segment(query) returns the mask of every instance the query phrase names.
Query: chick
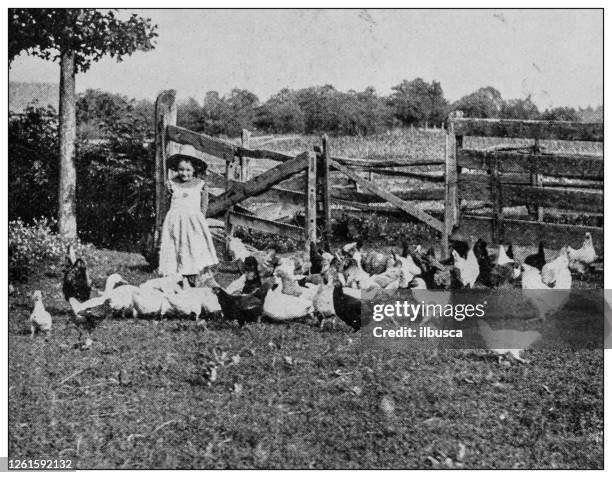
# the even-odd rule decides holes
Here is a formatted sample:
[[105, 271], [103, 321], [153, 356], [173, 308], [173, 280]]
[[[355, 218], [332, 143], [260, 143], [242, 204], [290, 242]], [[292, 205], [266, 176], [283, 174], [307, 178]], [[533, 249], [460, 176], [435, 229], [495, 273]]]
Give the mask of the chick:
[[30, 316], [31, 328], [31, 336], [33, 339], [38, 331], [43, 331], [47, 335], [51, 334], [52, 322], [52, 318], [49, 312], [46, 310], [42, 301], [42, 294], [40, 290], [36, 290], [33, 294], [32, 297], [34, 301], [34, 307]]

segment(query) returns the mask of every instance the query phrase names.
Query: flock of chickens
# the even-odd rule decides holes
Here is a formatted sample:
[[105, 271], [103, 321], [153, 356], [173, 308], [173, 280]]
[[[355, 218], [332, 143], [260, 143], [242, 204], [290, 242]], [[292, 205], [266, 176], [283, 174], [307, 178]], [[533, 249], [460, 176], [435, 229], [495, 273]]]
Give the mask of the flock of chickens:
[[[238, 238], [232, 238], [228, 245], [230, 255], [237, 264], [252, 266], [227, 287], [222, 289], [210, 272], [200, 277], [198, 287], [193, 287], [180, 275], [155, 278], [137, 286], [128, 284], [118, 273], [107, 277], [104, 291], [96, 297], [91, 297], [92, 288], [85, 263], [70, 249], [63, 281], [63, 295], [71, 306], [73, 319], [81, 332], [86, 331], [87, 337], [81, 348], [92, 347], [91, 332], [103, 320], [110, 315], [133, 318], [183, 316], [199, 319], [217, 316], [242, 325], [266, 317], [274, 321], [284, 321], [306, 317], [317, 318], [322, 326], [324, 320], [337, 317], [356, 331], [362, 327], [361, 300], [363, 291], [403, 289], [422, 289], [445, 290], [468, 288], [493, 288], [510, 287], [519, 282], [523, 289], [546, 290], [550, 289], [567, 290], [571, 288], [573, 272], [584, 274], [597, 257], [590, 233], [586, 233], [582, 248], [563, 247], [555, 259], [546, 263], [543, 242], [539, 244], [538, 252], [529, 256], [520, 264], [514, 260], [512, 246], [499, 245], [495, 254], [490, 255], [485, 241], [453, 241], [448, 260], [439, 260], [433, 249], [424, 252], [421, 246], [412, 247], [407, 243], [402, 244], [401, 253], [393, 252], [389, 255], [376, 251], [365, 251], [361, 242], [347, 244], [335, 253], [319, 249], [312, 242], [309, 253], [299, 253], [287, 258], [280, 258], [274, 250], [251, 253]], [[44, 308], [41, 291], [35, 291], [34, 296], [35, 305], [30, 318], [32, 337], [39, 330], [50, 334], [53, 318]]]

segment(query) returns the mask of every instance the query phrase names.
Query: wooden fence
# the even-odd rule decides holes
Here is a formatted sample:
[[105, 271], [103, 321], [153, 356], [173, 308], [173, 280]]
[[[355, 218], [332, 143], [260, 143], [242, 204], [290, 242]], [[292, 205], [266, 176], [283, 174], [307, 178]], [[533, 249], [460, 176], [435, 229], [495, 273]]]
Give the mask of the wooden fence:
[[[585, 232], [591, 232], [597, 251], [603, 250], [603, 227], [563, 224], [546, 220], [545, 212], [558, 216], [603, 216], [603, 156], [547, 151], [540, 141], [550, 140], [603, 142], [603, 124], [509, 120], [467, 119], [454, 116], [449, 119], [448, 128], [446, 214], [446, 234], [454, 233], [462, 236], [473, 235], [494, 243], [536, 244], [543, 239], [548, 247], [557, 249], [569, 244], [576, 248], [583, 242]], [[484, 150], [464, 148], [465, 139], [470, 136], [504, 138], [518, 138], [534, 140], [531, 146], [500, 145]], [[488, 213], [483, 215], [465, 212], [465, 205], [474, 201], [482, 202]], [[508, 217], [505, 208], [526, 206], [528, 214], [520, 219]]]
[[[580, 244], [586, 231], [592, 232], [597, 249], [603, 248], [603, 228], [544, 222], [543, 207], [602, 214], [603, 210], [603, 186], [553, 187], [543, 182], [543, 177], [603, 180], [603, 157], [572, 154], [550, 154], [542, 152], [538, 145], [539, 140], [603, 141], [602, 125], [559, 122], [476, 120], [452, 116], [447, 123], [445, 157], [417, 157], [414, 152], [399, 151], [387, 159], [351, 158], [335, 155], [326, 136], [321, 138], [321, 144], [295, 156], [271, 150], [250, 147], [250, 133], [244, 131], [239, 145], [176, 126], [175, 90], [161, 93], [156, 102], [155, 123], [157, 212], [154, 244], [158, 246], [163, 219], [169, 206], [164, 183], [168, 175], [166, 163], [169, 156], [178, 153], [191, 155], [209, 164], [208, 183], [219, 193], [209, 200], [208, 217], [222, 217], [225, 222], [226, 237], [230, 237], [238, 226], [286, 236], [306, 242], [331, 240], [331, 219], [347, 211], [355, 215], [382, 215], [400, 221], [420, 221], [433, 229], [433, 237], [441, 237], [443, 251], [447, 250], [448, 238], [454, 235], [482, 237], [490, 243], [507, 242], [532, 244], [542, 237], [549, 247]], [[258, 202], [291, 204], [304, 211], [303, 226], [259, 216], [244, 202], [252, 197]], [[491, 148], [487, 150], [466, 149], [462, 146], [467, 135], [503, 138], [530, 138], [536, 141], [531, 148]], [[505, 217], [503, 208], [526, 205], [535, 215], [535, 220], [521, 220]], [[466, 208], [475, 201], [489, 208], [490, 215], [477, 215]], [[438, 202], [438, 215], [424, 208], [418, 201]], [[381, 178], [393, 178], [394, 187], [382, 186]], [[418, 189], [413, 187], [415, 179], [429, 185]], [[216, 160], [217, 172], [209, 165]]]

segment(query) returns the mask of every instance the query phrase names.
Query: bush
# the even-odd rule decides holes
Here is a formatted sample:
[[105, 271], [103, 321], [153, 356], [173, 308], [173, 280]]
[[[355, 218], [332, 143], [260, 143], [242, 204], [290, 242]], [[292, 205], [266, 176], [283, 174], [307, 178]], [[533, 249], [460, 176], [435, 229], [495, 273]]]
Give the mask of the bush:
[[[51, 267], [56, 267], [63, 262], [67, 254], [69, 241], [54, 233], [55, 223], [47, 218], [34, 219], [32, 224], [28, 225], [20, 219], [9, 221], [8, 240], [9, 280], [25, 281], [37, 271]], [[79, 257], [84, 255], [88, 248], [78, 242], [75, 246], [75, 251]]]

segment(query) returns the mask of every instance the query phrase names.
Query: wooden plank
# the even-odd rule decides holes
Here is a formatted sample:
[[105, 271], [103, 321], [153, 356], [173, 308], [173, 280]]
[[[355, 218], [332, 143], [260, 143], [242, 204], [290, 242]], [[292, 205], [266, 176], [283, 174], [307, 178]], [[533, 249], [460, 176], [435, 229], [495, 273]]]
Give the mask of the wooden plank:
[[394, 195], [378, 186], [372, 182], [362, 178], [358, 175], [348, 168], [334, 161], [330, 161], [330, 166], [334, 167], [338, 169], [366, 190], [378, 196], [386, 201], [403, 210], [415, 217], [436, 230], [440, 232], [444, 232], [444, 225], [442, 222]]
[[[543, 207], [601, 213], [603, 209], [603, 191], [578, 189], [562, 188], [537, 187], [526, 185], [505, 184], [501, 183], [501, 190], [502, 206], [525, 206], [531, 204], [537, 204]], [[493, 202], [490, 180], [488, 175], [473, 175], [469, 176], [464, 175], [459, 182], [459, 197], [464, 200], [475, 200]]]
[[309, 153], [305, 152], [286, 162], [268, 170], [244, 183], [234, 183], [231, 189], [210, 202], [208, 210], [208, 216], [213, 217], [223, 212], [235, 204], [249, 197], [258, 195], [292, 175], [304, 170], [308, 167], [308, 157]]
[[317, 198], [316, 186], [317, 180], [317, 155], [313, 152], [309, 152], [308, 157], [307, 182], [306, 189], [305, 216], [304, 238], [306, 242], [306, 251], [310, 252], [310, 242], [317, 242], [316, 229], [316, 218], [317, 212], [316, 208], [317, 204], [316, 200]]
[[156, 203], [156, 213], [154, 239], [155, 248], [159, 248], [161, 237], [161, 230], [165, 216], [169, 207], [169, 200], [166, 187], [167, 173], [166, 159], [172, 152], [171, 146], [169, 145], [165, 134], [167, 126], [176, 124], [177, 109], [175, 100], [176, 94], [176, 90], [166, 90], [157, 97], [155, 105], [155, 123], [154, 127], [155, 135], [155, 169]]
[[233, 160], [238, 148], [230, 143], [209, 136], [204, 134], [194, 132], [185, 128], [172, 125], [167, 127], [167, 135], [168, 139], [180, 144], [187, 144], [192, 146], [197, 150], [216, 157], [229, 161]]
[[322, 144], [322, 151], [318, 177], [320, 192], [319, 190], [322, 213], [322, 238], [328, 249], [330, 248], [330, 244], [332, 237], [331, 210], [330, 166], [329, 168], [330, 154], [331, 156], [329, 143], [327, 135], [324, 135], [321, 140]]
[[[445, 189], [441, 187], [437, 188], [431, 188], [416, 190], [398, 190], [394, 189], [389, 191], [393, 195], [405, 201], [413, 200], [414, 201], [443, 201], [445, 197]], [[355, 201], [367, 203], [385, 202], [376, 194], [365, 192], [358, 192], [353, 189], [347, 188], [331, 187], [331, 197], [334, 199]]]
[[445, 202], [444, 229], [442, 239], [442, 250], [447, 253], [449, 244], [448, 242], [455, 226], [459, 220], [459, 199], [457, 193], [457, 145], [455, 133], [452, 121], [451, 120], [445, 139], [445, 174], [444, 178], [445, 182], [445, 193], [444, 198]]
[[375, 168], [402, 167], [440, 165], [444, 165], [445, 163], [444, 159], [437, 159], [433, 160], [430, 158], [422, 159], [422, 160], [410, 158], [402, 159], [378, 159], [356, 158], [339, 157], [334, 156], [329, 159], [346, 166], [352, 167]]
[[239, 226], [279, 235], [292, 238], [299, 241], [304, 241], [304, 229], [300, 227], [271, 220], [261, 218], [256, 216], [235, 212], [232, 211], [227, 214], [227, 222], [233, 227]]
[[278, 187], [273, 187], [268, 190], [257, 196], [256, 196], [258, 200], [269, 202], [276, 202], [296, 204], [303, 205], [306, 200], [306, 194], [301, 191], [295, 191], [282, 188]]
[[258, 149], [254, 150], [243, 147], [236, 147], [236, 153], [244, 157], [256, 159], [267, 159], [280, 162], [285, 162], [290, 160], [295, 157], [285, 153], [283, 153], [262, 149]]
[[[567, 245], [577, 248], [581, 246], [586, 232], [590, 232], [593, 238], [594, 246], [598, 254], [602, 257], [604, 244], [603, 228], [588, 226], [578, 226], [563, 224], [557, 224], [505, 218], [504, 225], [505, 243], [529, 245], [535, 248], [541, 239], [545, 242], [547, 248], [559, 249]], [[471, 235], [481, 238], [489, 243], [493, 244], [491, 236], [491, 217], [462, 215], [462, 221], [457, 233], [466, 237]]]
[[558, 176], [583, 179], [603, 179], [604, 169], [603, 157], [571, 154], [527, 154], [510, 151], [497, 152], [493, 153], [480, 150], [459, 150], [457, 154], [457, 161], [459, 166], [474, 169], [488, 169], [487, 162], [489, 157], [493, 154], [500, 158], [500, 169], [501, 173], [513, 172], [517, 173], [540, 174], [550, 176]]
[[408, 171], [400, 171], [388, 169], [376, 168], [351, 168], [358, 172], [368, 172], [368, 180], [372, 180], [372, 174], [375, 173], [379, 175], [393, 177], [406, 177], [433, 182], [445, 182], [445, 178], [444, 173], [438, 173], [414, 172]]
[[604, 137], [603, 123], [585, 123], [558, 121], [545, 121], [523, 120], [456, 118], [451, 120], [456, 135], [490, 137], [503, 137], [526, 138], [546, 140], [587, 141], [602, 142]]

